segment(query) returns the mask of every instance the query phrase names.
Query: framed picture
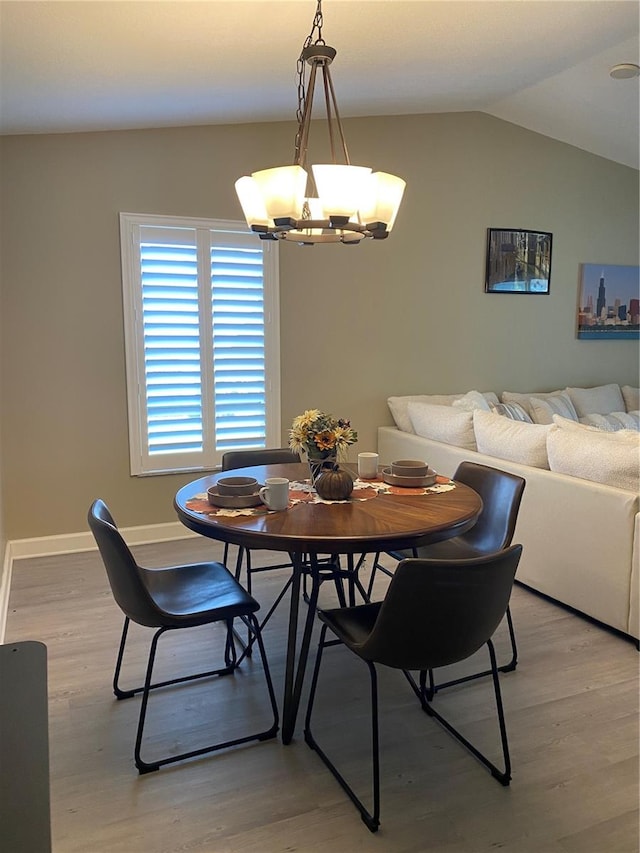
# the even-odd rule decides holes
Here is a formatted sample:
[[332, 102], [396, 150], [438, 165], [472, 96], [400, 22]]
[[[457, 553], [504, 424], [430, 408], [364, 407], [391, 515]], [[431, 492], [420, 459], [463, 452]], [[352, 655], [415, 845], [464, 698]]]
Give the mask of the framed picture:
[[577, 319], [577, 338], [585, 340], [640, 340], [640, 267], [636, 266], [597, 264], [581, 264], [579, 277]]
[[512, 229], [488, 228], [485, 288], [486, 293], [549, 294], [551, 265], [552, 234], [547, 232]]

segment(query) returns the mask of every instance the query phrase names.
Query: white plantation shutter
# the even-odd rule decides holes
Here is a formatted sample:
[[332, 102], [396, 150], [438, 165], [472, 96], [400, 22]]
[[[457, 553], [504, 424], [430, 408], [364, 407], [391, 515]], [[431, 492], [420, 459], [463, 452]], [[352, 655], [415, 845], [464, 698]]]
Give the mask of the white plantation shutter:
[[277, 247], [258, 240], [240, 223], [121, 214], [121, 230], [131, 468], [133, 475], [216, 467], [226, 449], [274, 446], [280, 444]]

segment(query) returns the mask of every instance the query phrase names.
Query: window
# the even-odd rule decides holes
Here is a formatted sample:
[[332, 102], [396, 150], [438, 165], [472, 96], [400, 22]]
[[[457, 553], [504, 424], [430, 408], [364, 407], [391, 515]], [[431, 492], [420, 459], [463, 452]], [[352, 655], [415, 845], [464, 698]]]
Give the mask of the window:
[[244, 223], [121, 213], [120, 219], [131, 474], [138, 475], [215, 468], [226, 450], [280, 445], [278, 254], [277, 242], [257, 240]]

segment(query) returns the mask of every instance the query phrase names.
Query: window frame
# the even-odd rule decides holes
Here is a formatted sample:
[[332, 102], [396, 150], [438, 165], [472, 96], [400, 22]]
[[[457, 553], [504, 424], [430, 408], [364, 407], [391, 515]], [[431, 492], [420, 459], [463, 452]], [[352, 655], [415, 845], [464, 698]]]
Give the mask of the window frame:
[[[244, 245], [262, 250], [263, 279], [265, 385], [265, 446], [279, 446], [281, 442], [279, 298], [279, 257], [277, 241], [260, 240], [241, 221], [120, 212], [119, 216], [128, 422], [130, 471], [132, 476], [145, 476], [214, 470], [220, 467], [221, 457], [227, 448], [216, 449], [213, 350], [211, 263], [211, 247], [215, 241], [224, 244], [224, 235], [229, 234], [229, 245]], [[148, 446], [147, 411], [140, 236], [144, 226], [175, 230], [178, 239], [182, 228], [194, 230], [197, 255], [198, 301], [200, 347], [203, 451], [150, 454]], [[193, 247], [195, 241], [191, 240], [184, 243]], [[209, 365], [210, 369], [204, 370], [201, 365]]]

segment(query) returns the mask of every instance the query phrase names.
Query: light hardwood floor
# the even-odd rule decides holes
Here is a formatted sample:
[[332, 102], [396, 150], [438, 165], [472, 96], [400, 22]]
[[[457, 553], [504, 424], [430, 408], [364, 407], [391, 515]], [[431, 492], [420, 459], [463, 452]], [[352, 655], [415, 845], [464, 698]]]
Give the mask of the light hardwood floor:
[[[387, 671], [381, 679], [382, 799], [381, 830], [372, 836], [332, 777], [303, 741], [301, 718], [292, 744], [284, 747], [279, 739], [245, 746], [138, 776], [132, 756], [139, 698], [117, 703], [110, 688], [122, 617], [112, 598], [97, 551], [60, 557], [36, 558], [15, 562], [5, 643], [34, 638], [48, 647], [53, 853], [203, 853], [351, 853], [355, 851], [459, 853], [634, 853], [638, 850], [638, 652], [633, 644], [517, 586], [511, 602], [520, 652], [518, 670], [501, 677], [513, 765], [512, 786], [503, 789], [478, 762], [421, 711], [401, 674]], [[182, 748], [207, 742], [209, 726], [230, 719], [243, 726], [265, 709], [259, 665], [250, 661], [240, 676], [158, 692], [150, 701], [150, 750]], [[342, 649], [330, 649], [319, 696], [317, 736], [350, 776], [368, 790], [368, 679], [366, 667]], [[490, 683], [484, 679], [439, 694], [438, 705], [497, 761], [499, 750]], [[140, 562], [152, 566], [220, 557], [218, 544], [196, 538], [133, 548]], [[161, 639], [162, 666], [197, 665], [211, 650], [212, 629], [197, 629]], [[285, 605], [264, 632], [279, 699], [282, 687], [286, 617]], [[124, 680], [140, 679], [150, 631], [135, 629]], [[267, 606], [285, 573], [276, 572], [255, 579], [254, 594]], [[506, 631], [500, 628], [496, 644], [503, 661], [507, 656]], [[332, 604], [331, 592], [323, 587], [322, 604]]]

